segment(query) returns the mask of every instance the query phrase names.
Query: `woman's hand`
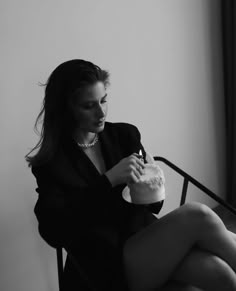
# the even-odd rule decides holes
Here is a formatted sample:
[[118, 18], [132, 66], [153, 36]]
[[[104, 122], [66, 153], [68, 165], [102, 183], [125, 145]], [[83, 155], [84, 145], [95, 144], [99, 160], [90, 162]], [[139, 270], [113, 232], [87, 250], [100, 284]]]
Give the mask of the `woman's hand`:
[[133, 183], [137, 182], [141, 175], [143, 174], [144, 162], [139, 159], [143, 156], [134, 153], [133, 154], [127, 157], [122, 159], [121, 161], [108, 171], [105, 174], [109, 180], [113, 187], [114, 186], [124, 183]]

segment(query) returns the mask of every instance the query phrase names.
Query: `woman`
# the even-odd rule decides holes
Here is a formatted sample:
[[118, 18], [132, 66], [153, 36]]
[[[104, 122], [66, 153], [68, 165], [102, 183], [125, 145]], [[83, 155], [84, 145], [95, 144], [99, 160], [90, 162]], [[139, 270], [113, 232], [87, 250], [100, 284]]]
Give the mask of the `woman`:
[[[127, 184], [136, 182], [143, 171], [144, 163], [137, 154], [141, 148], [145, 156], [145, 151], [141, 143], [139, 130], [131, 124], [106, 122], [109, 78], [108, 72], [89, 62], [82, 60], [71, 60], [60, 65], [53, 71], [47, 82], [43, 107], [35, 123], [43, 116], [43, 126], [40, 141], [26, 157], [37, 180], [39, 197], [35, 207], [35, 213], [39, 222], [39, 233], [52, 246], [63, 246], [79, 262], [89, 281], [98, 290], [129, 290], [134, 291], [169, 290], [171, 283], [175, 291], [179, 285], [195, 286], [203, 290], [236, 290], [236, 235], [228, 231], [218, 216], [208, 207], [199, 203], [189, 203], [158, 219], [144, 206], [136, 206], [122, 199], [122, 191]], [[72, 263], [67, 261], [65, 274], [66, 280], [66, 290], [70, 290], [68, 285], [71, 281]], [[36, 148], [40, 150], [33, 156], [29, 155]], [[163, 200], [159, 205], [159, 211], [162, 206]]]

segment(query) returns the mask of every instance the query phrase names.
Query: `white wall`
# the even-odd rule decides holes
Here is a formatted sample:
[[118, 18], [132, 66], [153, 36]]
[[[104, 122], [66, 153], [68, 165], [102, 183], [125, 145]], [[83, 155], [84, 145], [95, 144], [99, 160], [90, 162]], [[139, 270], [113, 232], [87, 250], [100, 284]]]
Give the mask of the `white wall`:
[[[66, 1], [2, 0], [0, 6], [0, 29], [1, 37], [0, 56], [1, 60], [0, 73], [1, 81], [0, 90], [1, 162], [0, 166], [1, 180], [0, 213], [0, 290], [5, 291], [17, 290], [22, 291], [57, 291], [57, 277], [55, 261], [55, 252], [42, 241], [37, 232], [37, 224], [33, 211], [37, 196], [34, 190], [36, 186], [35, 181], [24, 161], [24, 155], [38, 140], [33, 131], [33, 125], [40, 108], [44, 90], [36, 84], [40, 82], [45, 82], [49, 74], [60, 63], [71, 58], [82, 58], [92, 61], [111, 71], [110, 106], [109, 121], [126, 121], [136, 124], [141, 131], [144, 145], [154, 154], [164, 156], [183, 168], [219, 195], [224, 194], [224, 128], [221, 71], [221, 53], [219, 45], [219, 1], [199, 0], [112, 1], [70, 0]], [[163, 214], [176, 207], [179, 201], [179, 190], [181, 182], [165, 170], [167, 178], [167, 191], [168, 195]], [[204, 201], [200, 193], [190, 187], [190, 199]], [[206, 203], [212, 206], [211, 200]]]

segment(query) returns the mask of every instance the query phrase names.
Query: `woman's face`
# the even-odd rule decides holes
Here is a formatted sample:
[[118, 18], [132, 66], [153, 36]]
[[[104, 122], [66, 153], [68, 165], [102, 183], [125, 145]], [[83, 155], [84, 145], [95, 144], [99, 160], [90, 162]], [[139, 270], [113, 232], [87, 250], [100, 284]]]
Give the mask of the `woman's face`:
[[99, 81], [93, 85], [89, 86], [81, 91], [76, 98], [75, 104], [72, 109], [73, 113], [78, 125], [78, 129], [85, 133], [88, 132], [98, 133], [104, 129], [106, 114], [107, 116], [107, 96], [106, 89], [103, 83]]

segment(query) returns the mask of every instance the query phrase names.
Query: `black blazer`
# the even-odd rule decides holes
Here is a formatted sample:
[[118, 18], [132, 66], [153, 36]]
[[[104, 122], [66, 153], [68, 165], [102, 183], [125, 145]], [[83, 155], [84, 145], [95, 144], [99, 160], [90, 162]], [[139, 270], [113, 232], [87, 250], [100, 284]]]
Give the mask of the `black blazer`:
[[[102, 290], [106, 290], [105, 284], [117, 273], [117, 267], [122, 267], [122, 247], [126, 239], [156, 219], [145, 206], [136, 206], [125, 201], [121, 194], [126, 184], [113, 187], [105, 175], [101, 175], [87, 156], [69, 136], [64, 136], [59, 149], [51, 161], [39, 167], [32, 167], [32, 171], [36, 178], [38, 187], [36, 190], [39, 195], [35, 208], [35, 213], [39, 223], [39, 231], [42, 237], [53, 247], [62, 246], [72, 252], [84, 266], [86, 270], [94, 276]], [[107, 171], [124, 158], [141, 149], [145, 152], [140, 140], [140, 134], [137, 128], [131, 124], [106, 122], [104, 130], [98, 134]], [[102, 276], [106, 277], [106, 283], [102, 282]], [[112, 288], [108, 285], [107, 289]]]

